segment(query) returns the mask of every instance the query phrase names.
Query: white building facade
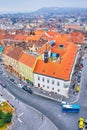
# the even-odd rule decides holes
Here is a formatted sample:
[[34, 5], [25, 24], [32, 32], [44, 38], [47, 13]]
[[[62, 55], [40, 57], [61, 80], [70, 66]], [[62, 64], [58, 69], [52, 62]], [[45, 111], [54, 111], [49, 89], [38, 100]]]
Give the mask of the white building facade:
[[68, 92], [70, 84], [70, 81], [66, 81], [59, 79], [51, 77], [49, 77], [47, 76], [34, 73], [34, 86], [37, 87], [38, 87], [46, 91], [55, 93], [63, 96], [66, 97], [68, 96]]

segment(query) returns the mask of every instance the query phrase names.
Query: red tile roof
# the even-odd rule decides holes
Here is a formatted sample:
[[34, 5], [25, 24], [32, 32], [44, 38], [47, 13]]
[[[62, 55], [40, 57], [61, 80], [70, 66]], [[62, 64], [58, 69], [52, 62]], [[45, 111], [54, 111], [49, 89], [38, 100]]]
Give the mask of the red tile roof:
[[16, 34], [15, 36], [15, 40], [20, 40], [25, 41], [26, 38], [27, 37], [21, 34]]
[[35, 67], [34, 72], [35, 73], [36, 73], [44, 75], [51, 77], [52, 77], [65, 80], [69, 80], [72, 69], [76, 55], [78, 48], [75, 44], [71, 43], [73, 44], [70, 44], [65, 53], [61, 58], [61, 61], [56, 62], [52, 62], [44, 63], [44, 61], [42, 60], [38, 60]]
[[35, 63], [36, 57], [32, 56], [28, 54], [23, 53], [19, 59], [19, 63], [20, 62], [32, 68]]
[[26, 42], [30, 41], [30, 40], [34, 41], [38, 41], [40, 38], [40, 36], [38, 35], [31, 35], [26, 38]]
[[9, 52], [15, 47], [11, 46], [6, 46], [5, 45], [4, 50], [2, 54], [8, 54], [8, 52]]
[[21, 55], [22, 55], [23, 51], [22, 49], [17, 47], [13, 47], [13, 49], [9, 51], [7, 55], [12, 58], [16, 60], [18, 60]]

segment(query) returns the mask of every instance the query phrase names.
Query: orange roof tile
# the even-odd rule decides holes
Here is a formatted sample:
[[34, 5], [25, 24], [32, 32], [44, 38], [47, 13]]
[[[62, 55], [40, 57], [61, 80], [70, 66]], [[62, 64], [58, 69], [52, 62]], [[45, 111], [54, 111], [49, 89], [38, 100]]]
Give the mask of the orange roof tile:
[[20, 62], [32, 68], [35, 62], [36, 59], [37, 58], [28, 54], [23, 53], [19, 59], [19, 63]]
[[52, 62], [44, 63], [44, 61], [42, 60], [38, 60], [35, 67], [34, 72], [35, 73], [45, 75], [47, 76], [56, 78], [65, 80], [69, 80], [72, 69], [76, 55], [78, 48], [75, 44], [72, 43], [72, 45], [71, 43], [67, 49], [66, 53], [60, 58], [62, 58], [61, 61], [56, 62]]
[[43, 54], [46, 49], [49, 51], [51, 49], [51, 45], [48, 43], [47, 43], [43, 45], [38, 52], [42, 54]]
[[35, 35], [42, 35], [46, 32], [43, 30], [36, 30], [35, 33]]
[[13, 49], [13, 46], [5, 46], [4, 49], [3, 54], [6, 54], [4, 55], [9, 54], [7, 53]]
[[19, 58], [22, 54], [23, 50], [22, 49], [17, 47], [13, 47], [7, 54], [8, 56], [16, 60], [20, 59]]
[[4, 34], [0, 34], [0, 41], [4, 38]]
[[51, 52], [53, 53], [57, 53], [61, 55], [59, 56], [63, 56], [66, 51], [67, 50], [59, 48], [53, 47], [52, 46]]
[[15, 36], [15, 40], [21, 40], [25, 41], [26, 38], [27, 37], [21, 34], [16, 34]]
[[41, 38], [40, 37], [39, 35], [31, 35], [26, 38], [26, 42], [28, 42], [30, 40], [37, 41]]

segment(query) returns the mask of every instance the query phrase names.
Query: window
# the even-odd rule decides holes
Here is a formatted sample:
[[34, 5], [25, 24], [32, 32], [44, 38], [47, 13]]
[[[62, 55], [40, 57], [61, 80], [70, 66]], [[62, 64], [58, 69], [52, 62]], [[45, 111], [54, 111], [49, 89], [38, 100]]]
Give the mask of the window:
[[57, 82], [57, 86], [59, 86], [59, 82]]
[[60, 89], [58, 89], [58, 92], [60, 92]]
[[44, 81], [44, 78], [42, 78], [42, 81]]
[[49, 83], [49, 80], [47, 78], [47, 83]]
[[68, 88], [68, 85], [64, 85], [64, 88]]
[[51, 89], [54, 90], [54, 88]]
[[60, 43], [59, 48], [64, 48], [64, 46], [65, 45], [61, 44]]
[[38, 80], [40, 80], [40, 77], [38, 77]]
[[45, 85], [42, 86], [45, 87]]
[[52, 81], [52, 84], [54, 84], [54, 81]]
[[38, 84], [38, 87], [40, 87], [40, 84]]
[[49, 86], [46, 87], [49, 89]]

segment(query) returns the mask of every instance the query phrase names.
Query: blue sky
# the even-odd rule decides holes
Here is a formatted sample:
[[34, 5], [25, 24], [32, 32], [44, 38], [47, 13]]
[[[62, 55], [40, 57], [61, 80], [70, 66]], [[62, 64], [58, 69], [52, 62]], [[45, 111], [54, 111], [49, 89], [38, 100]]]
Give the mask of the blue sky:
[[82, 7], [87, 8], [87, 0], [0, 0], [0, 12], [11, 12], [9, 11], [16, 12], [20, 12], [27, 11], [29, 12], [34, 11], [40, 8], [45, 7]]

